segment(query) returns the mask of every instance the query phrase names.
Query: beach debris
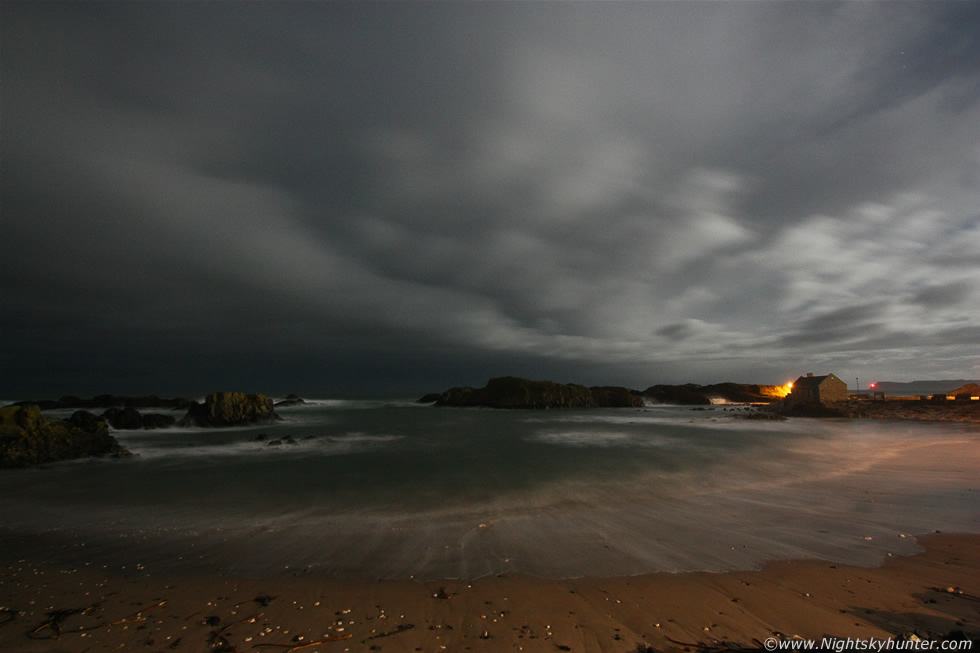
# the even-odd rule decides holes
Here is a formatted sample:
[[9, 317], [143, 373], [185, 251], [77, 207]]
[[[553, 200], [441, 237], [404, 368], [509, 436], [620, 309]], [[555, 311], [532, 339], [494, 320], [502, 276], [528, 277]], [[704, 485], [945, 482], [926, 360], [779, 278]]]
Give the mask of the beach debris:
[[933, 587], [929, 588], [936, 592], [950, 594], [969, 600], [980, 602], [980, 596], [977, 596], [963, 592], [960, 588], [949, 586], [945, 588]]
[[636, 643], [636, 648], [630, 653], [661, 653], [657, 649], [643, 642]]
[[62, 625], [63, 621], [72, 616], [80, 614], [87, 614], [98, 608], [102, 602], [100, 601], [84, 608], [66, 609], [58, 609], [50, 611], [46, 613], [48, 620], [44, 622], [28, 633], [28, 636], [34, 639], [58, 639], [63, 632]]
[[141, 614], [151, 609], [165, 605], [168, 601], [164, 600], [115, 621], [106, 621], [90, 626], [84, 626], [69, 630], [63, 629], [62, 622], [69, 617], [77, 615], [86, 615], [93, 612], [100, 607], [103, 601], [97, 602], [85, 608], [52, 610], [46, 613], [49, 619], [28, 633], [28, 636], [34, 639], [58, 639], [63, 634], [80, 634], [106, 627], [144, 622], [146, 618]]
[[279, 644], [275, 643], [264, 643], [256, 644], [251, 648], [281, 648], [286, 649], [286, 653], [316, 646], [332, 642], [341, 641], [351, 639], [352, 635], [348, 634], [342, 636], [328, 637], [315, 641], [300, 643]]
[[450, 594], [446, 592], [445, 588], [442, 585], [437, 592], [433, 594], [433, 598], [440, 599], [448, 600], [450, 598]]
[[10, 608], [4, 606], [0, 606], [0, 626], [5, 625], [17, 620], [22, 613], [24, 612]]
[[[215, 653], [233, 653], [237, 651], [237, 647], [229, 643], [226, 637], [226, 632], [235, 626], [247, 623], [255, 623], [259, 618], [263, 616], [263, 613], [257, 613], [256, 615], [237, 621], [228, 624], [222, 627], [211, 631], [208, 641], [209, 646], [209, 650]], [[220, 620], [216, 617], [209, 617], [206, 622], [209, 626], [220, 626]], [[217, 619], [217, 623], [212, 623], [212, 619]]]
[[368, 641], [395, 635], [411, 630], [415, 628], [414, 624], [409, 623], [407, 624], [399, 624], [394, 630], [386, 631], [372, 635], [362, 640], [362, 644]]
[[259, 595], [251, 600], [261, 607], [266, 607], [275, 599], [279, 596], [273, 596], [262, 594], [264, 595]]
[[[769, 650], [763, 643], [753, 638], [753, 645], [747, 645], [725, 641], [720, 641], [710, 644], [702, 642], [685, 642], [674, 639], [668, 636], [667, 640], [682, 647], [699, 651], [721, 651], [735, 653], [742, 653], [757, 652], [761, 650]], [[776, 636], [775, 640], [784, 641], [802, 640], [804, 639], [797, 635], [788, 636], [782, 633], [774, 632]], [[637, 645], [636, 653], [647, 653], [651, 651], [658, 653], [655, 649], [645, 644], [641, 643]]]

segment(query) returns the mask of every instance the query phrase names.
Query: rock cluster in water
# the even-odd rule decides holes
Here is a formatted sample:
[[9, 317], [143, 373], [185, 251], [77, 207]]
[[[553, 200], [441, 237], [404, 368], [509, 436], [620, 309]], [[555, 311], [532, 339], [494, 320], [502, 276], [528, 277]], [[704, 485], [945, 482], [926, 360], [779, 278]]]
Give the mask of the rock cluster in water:
[[0, 408], [0, 467], [24, 467], [62, 460], [91, 456], [128, 454], [110, 434], [105, 421], [83, 411], [79, 411], [66, 421], [42, 416], [40, 407], [36, 405], [21, 405]]
[[219, 392], [207, 395], [204, 404], [195, 404], [190, 407], [187, 413], [177, 424], [183, 426], [220, 427], [268, 423], [276, 421], [278, 417], [274, 410], [274, 404], [272, 399], [261, 394], [247, 394], [231, 392]]

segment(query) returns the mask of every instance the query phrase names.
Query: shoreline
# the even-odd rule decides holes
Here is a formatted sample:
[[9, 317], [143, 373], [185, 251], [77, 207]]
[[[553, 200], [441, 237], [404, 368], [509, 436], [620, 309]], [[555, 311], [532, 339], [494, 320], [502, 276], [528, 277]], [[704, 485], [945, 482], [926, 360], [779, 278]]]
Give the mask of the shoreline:
[[755, 648], [768, 637], [888, 639], [913, 633], [928, 640], [959, 631], [976, 640], [980, 634], [980, 534], [929, 534], [917, 540], [925, 551], [914, 555], [886, 557], [881, 566], [868, 568], [811, 560], [775, 560], [754, 571], [662, 573], [626, 577], [555, 580], [508, 574], [475, 579], [425, 582], [410, 580], [357, 581], [330, 579], [302, 573], [254, 578], [226, 574], [156, 575], [151, 567], [120, 573], [88, 566], [65, 568], [4, 561], [0, 578], [0, 650], [45, 651], [175, 650], [431, 651], [435, 650], [633, 652], [641, 644], [665, 651], [687, 644]]
[[844, 417], [850, 419], [885, 419], [910, 421], [950, 422], [980, 424], [980, 401], [936, 401], [912, 399], [896, 399], [874, 400], [864, 399], [833, 403], [831, 407], [841, 412]]

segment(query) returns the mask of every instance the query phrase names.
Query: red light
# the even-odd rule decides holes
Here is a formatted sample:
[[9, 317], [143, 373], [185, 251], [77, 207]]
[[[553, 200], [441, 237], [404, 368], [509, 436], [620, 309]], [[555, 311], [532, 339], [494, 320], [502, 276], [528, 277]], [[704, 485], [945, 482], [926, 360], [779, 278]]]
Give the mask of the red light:
[[876, 383], [871, 383], [870, 386], [870, 388], [874, 388], [876, 387]]

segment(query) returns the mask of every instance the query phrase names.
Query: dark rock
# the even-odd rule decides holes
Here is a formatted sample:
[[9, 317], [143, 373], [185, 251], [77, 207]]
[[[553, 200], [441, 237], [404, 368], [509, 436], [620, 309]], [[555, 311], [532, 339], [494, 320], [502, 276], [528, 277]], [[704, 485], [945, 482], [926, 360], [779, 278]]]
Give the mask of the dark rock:
[[276, 407], [285, 407], [305, 404], [307, 402], [297, 395], [293, 394], [289, 394], [284, 398], [273, 405]]
[[0, 408], [0, 467], [23, 467], [61, 460], [97, 455], [115, 454], [122, 450], [119, 444], [109, 433], [104, 421], [78, 417], [79, 422], [88, 422], [92, 428], [81, 428], [69, 421], [42, 417], [40, 407], [33, 405]]
[[654, 385], [643, 391], [642, 395], [658, 403], [678, 405], [710, 405], [712, 400], [701, 390], [701, 386], [693, 384], [685, 385]]
[[441, 394], [435, 405], [440, 406], [472, 406], [481, 405], [474, 394], [477, 390], [467, 385], [462, 387], [455, 387], [448, 390]]
[[268, 437], [266, 433], [259, 433], [255, 438], [256, 441], [263, 441], [267, 440]]
[[[743, 384], [727, 382], [702, 386], [699, 390], [709, 397], [715, 397], [736, 403], [771, 403], [775, 398], [770, 394], [764, 394], [763, 387], [758, 384]], [[769, 389], [773, 386], [765, 386]]]
[[282, 438], [282, 442], [285, 444], [293, 445], [297, 445], [298, 443], [295, 439], [290, 436], [285, 436], [287, 437]]
[[434, 403], [440, 400], [442, 394], [436, 393], [429, 393], [418, 399], [415, 403]]
[[590, 389], [584, 386], [575, 384], [560, 384], [550, 381], [534, 381], [516, 377], [499, 377], [489, 380], [485, 388], [475, 389], [467, 387], [454, 388], [443, 393], [435, 403], [439, 406], [484, 406], [498, 408], [520, 408], [524, 409], [597, 407], [598, 405]]
[[643, 391], [642, 395], [659, 403], [679, 405], [705, 405], [710, 404], [712, 398], [722, 399], [728, 402], [737, 403], [772, 403], [777, 397], [773, 395], [773, 389], [777, 386], [764, 386], [757, 384], [743, 384], [726, 382], [702, 386], [697, 384], [671, 385], [655, 385]]
[[269, 440], [267, 444], [267, 446], [278, 446], [282, 445], [282, 440], [278, 439], [273, 439], [275, 440]]
[[176, 420], [175, 416], [156, 413], [147, 413], [142, 416], [143, 424], [143, 428], [148, 429], [167, 428], [176, 425]]
[[136, 409], [131, 407], [123, 408], [114, 407], [108, 409], [102, 413], [102, 417], [107, 421], [112, 428], [119, 430], [134, 430], [143, 428], [143, 419], [140, 413]]
[[109, 394], [103, 394], [95, 397], [90, 400], [87, 405], [91, 407], [103, 407], [122, 406], [125, 402], [124, 398], [119, 397]]
[[188, 410], [199, 403], [193, 398], [179, 397], [171, 400], [170, 399], [171, 407], [177, 410]]
[[162, 407], [167, 400], [162, 399], [156, 395], [146, 395], [148, 396], [126, 397], [120, 397], [119, 399], [124, 407], [145, 408]]
[[68, 422], [75, 426], [84, 430], [93, 430], [97, 428], [99, 423], [105, 424], [105, 419], [90, 412], [81, 410], [75, 412], [68, 418]]
[[208, 395], [204, 404], [194, 404], [177, 424], [184, 426], [221, 427], [274, 422], [278, 417], [275, 413], [272, 399], [260, 394], [249, 394], [221, 392]]
[[623, 387], [603, 386], [604, 387], [594, 386], [590, 390], [597, 405], [601, 407], [644, 407], [644, 402], [640, 392]]

